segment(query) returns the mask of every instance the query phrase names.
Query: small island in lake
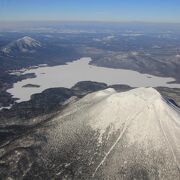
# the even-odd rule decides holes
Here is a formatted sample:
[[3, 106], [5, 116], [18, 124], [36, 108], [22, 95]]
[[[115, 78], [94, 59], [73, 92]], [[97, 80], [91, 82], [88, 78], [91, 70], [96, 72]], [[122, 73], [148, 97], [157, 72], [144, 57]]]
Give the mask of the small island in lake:
[[39, 88], [40, 86], [41, 85], [31, 84], [27, 84], [21, 87], [26, 88]]

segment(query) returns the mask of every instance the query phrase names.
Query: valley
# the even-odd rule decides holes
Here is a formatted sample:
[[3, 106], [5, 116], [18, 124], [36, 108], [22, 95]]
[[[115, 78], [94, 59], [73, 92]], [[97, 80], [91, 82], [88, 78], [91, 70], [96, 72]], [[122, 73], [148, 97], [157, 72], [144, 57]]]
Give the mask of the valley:
[[[105, 32], [100, 26], [100, 30], [90, 28], [88, 25], [80, 27], [75, 25], [70, 27], [72, 32], [65, 33], [66, 30], [61, 26], [55, 28], [55, 32], [31, 31], [26, 30], [26, 32], [1, 32], [0, 41], [0, 47], [1, 51], [0, 56], [0, 90], [3, 97], [0, 100], [1, 107], [7, 107], [16, 101], [7, 91], [7, 89], [11, 89], [14, 83], [18, 82], [26, 78], [19, 74], [9, 74], [9, 72], [16, 71], [24, 68], [29, 70], [29, 67], [36, 67], [42, 64], [46, 64], [48, 66], [55, 66], [64, 65], [77, 59], [84, 57], [91, 57], [90, 65], [96, 66], [102, 69], [103, 68], [131, 70], [144, 74], [149, 74], [147, 82], [151, 80], [151, 75], [166, 78], [173, 78], [166, 81], [171, 83], [167, 86], [170, 87], [174, 87], [171, 84], [178, 84], [180, 75], [179, 70], [180, 66], [179, 62], [180, 42], [180, 36], [175, 27], [170, 26], [171, 32], [160, 29], [155, 32], [151, 31], [145, 27], [140, 34], [137, 28], [130, 26], [133, 31], [129, 32], [121, 25], [115, 25], [116, 29], [111, 24], [111, 28], [110, 32]], [[128, 84], [135, 87], [137, 82], [132, 83], [128, 83], [127, 74], [122, 82], [113, 82], [116, 83]], [[11, 53], [5, 55], [3, 50], [6, 47], [10, 48]], [[85, 29], [84, 30], [83, 34], [77, 32], [77, 28]], [[81, 79], [80, 77], [79, 81], [84, 80], [98, 80], [91, 78]], [[137, 86], [148, 86], [152, 84], [138, 84]], [[23, 47], [27, 48], [26, 51], [21, 51]], [[36, 76], [31, 74], [25, 76], [30, 77]], [[78, 80], [71, 84], [72, 87]], [[61, 83], [57, 86], [64, 87]], [[29, 41], [25, 39], [30, 39], [30, 45], [28, 45]], [[102, 83], [105, 77], [100, 79]], [[158, 85], [161, 86], [165, 86], [164, 83]], [[107, 83], [112, 84], [109, 80]]]

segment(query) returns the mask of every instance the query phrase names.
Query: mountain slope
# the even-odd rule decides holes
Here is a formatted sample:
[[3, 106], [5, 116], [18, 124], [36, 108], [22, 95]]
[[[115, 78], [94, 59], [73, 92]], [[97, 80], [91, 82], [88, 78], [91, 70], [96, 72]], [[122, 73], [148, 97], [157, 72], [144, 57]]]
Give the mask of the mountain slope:
[[23, 53], [32, 52], [36, 50], [36, 49], [41, 47], [41, 43], [30, 37], [26, 36], [10, 43], [1, 49], [1, 52], [5, 54], [6, 55], [8, 55], [12, 53]]
[[[160, 94], [154, 88], [139, 88], [118, 94], [113, 88], [108, 89], [92, 93], [75, 102], [68, 101], [69, 105], [62, 111], [45, 124], [34, 131], [12, 143], [16, 146], [14, 153], [10, 151], [8, 159], [0, 159], [7, 162], [6, 167], [18, 171], [16, 163], [21, 164], [22, 169], [18, 175], [23, 177], [24, 179], [28, 178], [39, 179], [37, 178], [52, 179], [118, 179], [128, 180], [133, 179], [180, 179], [180, 114], [179, 109], [169, 102], [166, 102]], [[14, 177], [12, 170], [8, 177]], [[6, 149], [11, 149], [13, 145], [9, 145]], [[16, 147], [20, 144], [21, 149]], [[29, 150], [33, 148], [33, 153]]]
[[[84, 152], [88, 158], [89, 167], [85, 168], [92, 168], [91, 176], [95, 179], [107, 179], [108, 176], [111, 179], [130, 179], [134, 178], [139, 179], [144, 179], [148, 178], [152, 179], [156, 178], [165, 179], [176, 179], [180, 176], [179, 172], [180, 166], [180, 114], [173, 105], [170, 107], [157, 91], [151, 88], [140, 88], [123, 93], [118, 93], [111, 89], [101, 91], [88, 95], [68, 108], [63, 115], [59, 116], [55, 121], [59, 122], [63, 120], [62, 124], [56, 123], [57, 127], [53, 131], [50, 131], [50, 140], [52, 144], [47, 146], [52, 148], [50, 153], [55, 145], [57, 149], [58, 142], [62, 142], [58, 145], [62, 146], [64, 135], [66, 138], [66, 143], [71, 144], [72, 139], [77, 138], [82, 137], [87, 144], [85, 147], [81, 147], [81, 153], [88, 147], [90, 156]], [[97, 141], [92, 145], [92, 139], [84, 134], [93, 134], [94, 137]], [[74, 162], [66, 162], [70, 164]]]

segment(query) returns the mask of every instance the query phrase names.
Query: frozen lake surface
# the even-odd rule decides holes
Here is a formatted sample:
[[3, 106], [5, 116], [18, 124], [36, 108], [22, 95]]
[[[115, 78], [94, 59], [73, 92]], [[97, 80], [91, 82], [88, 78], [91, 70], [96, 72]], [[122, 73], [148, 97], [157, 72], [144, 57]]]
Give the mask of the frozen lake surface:
[[[49, 88], [62, 87], [70, 88], [78, 82], [81, 81], [86, 81], [91, 80], [89, 81], [103, 82], [109, 85], [118, 84], [124, 84], [129, 85], [133, 87], [155, 87], [159, 86], [175, 88], [180, 88], [180, 84], [169, 84], [167, 83], [175, 80], [172, 78], [168, 78], [158, 77], [151, 75], [146, 74], [142, 74], [138, 72], [130, 70], [118, 69], [107, 68], [94, 66], [89, 64], [92, 58], [81, 58], [81, 59], [65, 64], [67, 65], [62, 65], [50, 67], [40, 67], [36, 69], [31, 69], [24, 72], [21, 74], [35, 73], [37, 77], [32, 79], [28, 79], [15, 83], [12, 89], [9, 89], [8, 92], [12, 94], [14, 98], [19, 98], [18, 102], [26, 101], [29, 100], [32, 94], [40, 93], [44, 90]], [[40, 85], [40, 87], [22, 87], [27, 84]]]

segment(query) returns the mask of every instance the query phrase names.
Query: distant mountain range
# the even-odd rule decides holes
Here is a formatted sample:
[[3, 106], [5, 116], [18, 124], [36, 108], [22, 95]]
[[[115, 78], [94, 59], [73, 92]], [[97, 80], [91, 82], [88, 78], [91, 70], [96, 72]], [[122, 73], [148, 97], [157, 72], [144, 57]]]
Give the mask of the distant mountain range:
[[36, 51], [38, 47], [39, 48], [42, 47], [42, 44], [38, 41], [28, 36], [24, 36], [26, 37], [21, 38], [10, 43], [5, 46], [1, 49], [1, 52], [5, 55], [11, 55], [17, 53], [32, 53]]

